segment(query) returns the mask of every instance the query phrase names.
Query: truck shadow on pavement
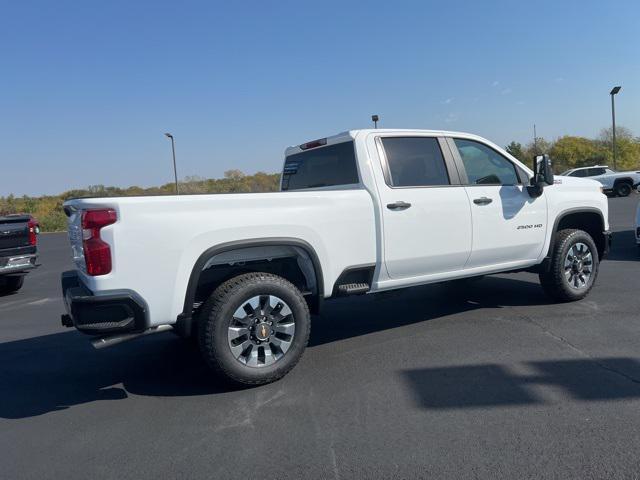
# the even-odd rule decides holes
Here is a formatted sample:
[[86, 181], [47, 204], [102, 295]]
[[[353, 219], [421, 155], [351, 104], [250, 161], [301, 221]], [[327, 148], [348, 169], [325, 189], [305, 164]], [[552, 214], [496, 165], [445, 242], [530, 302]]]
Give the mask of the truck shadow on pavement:
[[[515, 373], [508, 365], [490, 364], [455, 366], [406, 370], [403, 374], [420, 406], [427, 409], [448, 409], [479, 408], [553, 403], [558, 401], [558, 396], [580, 401], [601, 401], [640, 398], [640, 362], [631, 358], [591, 358], [527, 362], [518, 366], [519, 372], [523, 366], [528, 373]], [[545, 393], [541, 387], [555, 387], [553, 394]]]
[[[91, 402], [126, 399], [129, 394], [152, 396], [189, 396], [233, 393], [244, 388], [231, 385], [212, 375], [192, 342], [175, 337], [169, 333], [149, 336], [100, 351], [93, 350], [87, 337], [75, 331], [58, 333], [0, 344], [0, 418], [16, 419], [35, 416]], [[314, 319], [310, 348], [339, 340], [397, 328], [467, 311], [510, 306], [543, 305], [549, 303], [538, 284], [507, 277], [487, 277], [479, 282], [457, 286], [447, 284], [422, 286], [391, 293], [328, 301], [322, 316]], [[406, 377], [420, 395], [425, 406], [439, 405], [474, 404], [472, 400], [458, 400], [458, 395], [468, 399], [471, 392], [466, 385], [480, 385], [484, 392], [476, 404], [532, 403], [536, 401], [530, 392], [514, 388], [513, 380], [497, 366], [479, 365], [449, 370], [437, 369], [406, 372]], [[580, 366], [561, 362], [538, 368], [559, 369], [552, 377], [565, 384], [568, 391], [582, 392], [570, 373], [579, 373]], [[628, 368], [632, 368], [640, 379], [640, 370], [633, 360], [626, 360]], [[614, 389], [610, 395], [630, 395], [630, 391], [620, 394]], [[586, 388], [607, 388], [596, 384]], [[635, 388], [633, 395], [640, 395], [640, 388]], [[523, 385], [532, 383], [525, 379], [520, 381]]]
[[169, 333], [141, 339], [100, 351], [95, 350], [84, 335], [74, 331], [60, 333], [0, 344], [0, 418], [14, 419], [35, 416], [91, 402], [107, 400], [124, 400], [131, 394], [154, 396], [184, 396], [213, 394], [233, 391], [234, 387], [214, 379], [193, 344]]
[[489, 277], [469, 282], [451, 282], [416, 287], [371, 295], [333, 300], [326, 302], [322, 316], [313, 323], [309, 346], [314, 346], [385, 330], [479, 309], [524, 306], [536, 306], [553, 304], [543, 292], [536, 275], [531, 274], [531, 282], [513, 278], [509, 275], [498, 277]]
[[608, 261], [640, 261], [640, 250], [636, 243], [635, 236], [635, 232], [632, 230], [627, 230], [623, 231], [618, 231], [613, 233], [611, 250], [605, 260]]

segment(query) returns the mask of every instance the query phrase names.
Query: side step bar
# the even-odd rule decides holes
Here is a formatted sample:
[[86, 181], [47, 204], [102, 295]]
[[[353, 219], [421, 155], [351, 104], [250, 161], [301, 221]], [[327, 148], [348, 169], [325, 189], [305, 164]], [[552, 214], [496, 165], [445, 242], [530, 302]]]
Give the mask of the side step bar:
[[351, 283], [347, 284], [342, 284], [337, 287], [338, 293], [342, 295], [349, 295], [364, 294], [370, 290], [370, 285], [367, 283]]
[[173, 329], [172, 325], [160, 325], [156, 327], [153, 327], [142, 332], [137, 333], [121, 334], [104, 337], [90, 341], [94, 348], [99, 349], [105, 348], [130, 340], [140, 337], [156, 333], [167, 331]]

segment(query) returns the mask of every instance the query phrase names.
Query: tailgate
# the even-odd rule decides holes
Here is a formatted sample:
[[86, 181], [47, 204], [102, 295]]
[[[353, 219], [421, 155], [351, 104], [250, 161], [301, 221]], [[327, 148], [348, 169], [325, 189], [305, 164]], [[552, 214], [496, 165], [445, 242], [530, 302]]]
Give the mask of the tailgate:
[[29, 246], [29, 226], [28, 224], [30, 217], [22, 215], [18, 215], [14, 216], [10, 216], [0, 217], [0, 250], [25, 246]]

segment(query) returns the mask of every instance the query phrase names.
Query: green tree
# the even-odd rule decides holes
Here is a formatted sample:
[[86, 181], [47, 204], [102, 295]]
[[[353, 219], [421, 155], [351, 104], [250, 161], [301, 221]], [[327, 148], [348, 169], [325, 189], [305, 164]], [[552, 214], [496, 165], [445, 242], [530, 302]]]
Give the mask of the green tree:
[[533, 159], [536, 155], [545, 154], [549, 154], [550, 151], [554, 143], [548, 141], [542, 137], [538, 137], [536, 142], [531, 142], [526, 145], [523, 150], [523, 157], [522, 161], [527, 165], [531, 165]]
[[[632, 131], [626, 127], [622, 126], [616, 126], [616, 140], [620, 140], [625, 139], [630, 140], [634, 140], [634, 136]], [[599, 134], [597, 140], [610, 145], [612, 144], [613, 135], [613, 131], [612, 127], [602, 128]]]
[[[631, 170], [638, 170], [640, 167], [640, 141], [636, 139], [623, 138], [621, 139], [616, 138], [616, 147], [617, 157], [616, 166], [619, 171]], [[613, 154], [611, 149], [607, 148], [606, 151], [606, 163], [612, 167], [613, 167]]]
[[245, 177], [245, 174], [240, 170], [236, 169], [232, 169], [224, 172], [224, 178], [230, 179], [237, 180], [241, 179]]
[[556, 171], [564, 171], [568, 169], [593, 165], [606, 162], [606, 152], [598, 142], [584, 137], [568, 136], [564, 136], [555, 141], [549, 152], [556, 168]]
[[517, 142], [513, 141], [505, 148], [507, 152], [522, 162], [526, 162], [525, 153], [522, 144]]
[[[618, 170], [634, 170], [640, 168], [640, 138], [633, 135], [632, 131], [623, 126], [616, 126], [616, 166]], [[613, 139], [612, 128], [608, 127], [601, 130], [597, 140], [603, 151], [606, 159], [602, 162], [608, 164], [613, 168]]]

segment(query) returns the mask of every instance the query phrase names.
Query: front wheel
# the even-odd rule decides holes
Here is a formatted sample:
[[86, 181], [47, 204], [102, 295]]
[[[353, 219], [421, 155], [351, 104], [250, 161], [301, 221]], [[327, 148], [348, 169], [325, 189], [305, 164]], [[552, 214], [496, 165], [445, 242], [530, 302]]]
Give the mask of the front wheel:
[[556, 300], [565, 302], [579, 300], [585, 297], [593, 286], [598, 273], [599, 265], [598, 251], [591, 236], [585, 231], [573, 229], [568, 229], [557, 232], [549, 271], [538, 274], [541, 284], [546, 294]]
[[218, 287], [205, 303], [199, 315], [198, 335], [201, 352], [208, 365], [216, 372], [238, 383], [253, 385], [270, 383], [286, 375], [298, 362], [306, 348], [310, 331], [310, 316], [307, 304], [299, 290], [284, 278], [269, 273], [248, 273], [232, 278]]

